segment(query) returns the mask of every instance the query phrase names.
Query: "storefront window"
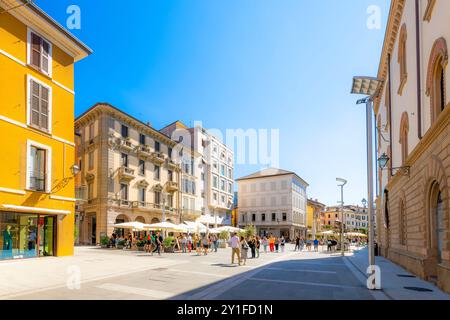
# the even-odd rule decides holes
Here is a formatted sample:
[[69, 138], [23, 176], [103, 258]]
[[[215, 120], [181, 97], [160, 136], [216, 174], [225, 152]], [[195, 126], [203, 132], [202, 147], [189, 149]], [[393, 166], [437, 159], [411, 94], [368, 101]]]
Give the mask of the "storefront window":
[[54, 217], [45, 217], [34, 214], [24, 214], [9, 212], [0, 212], [0, 260], [29, 258], [38, 256], [45, 256], [54, 255]]

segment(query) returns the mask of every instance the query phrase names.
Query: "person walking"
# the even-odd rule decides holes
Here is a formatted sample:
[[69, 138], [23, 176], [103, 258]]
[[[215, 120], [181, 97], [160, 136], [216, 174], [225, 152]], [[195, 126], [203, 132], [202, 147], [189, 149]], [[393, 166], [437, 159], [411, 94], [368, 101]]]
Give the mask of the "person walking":
[[234, 256], [237, 255], [238, 259], [238, 263], [240, 267], [241, 263], [240, 246], [241, 245], [239, 237], [238, 238], [237, 233], [234, 233], [233, 237], [231, 239], [231, 243], [232, 255], [231, 264], [234, 264]]
[[299, 245], [300, 249], [300, 252], [302, 252], [304, 248], [305, 244], [304, 240], [301, 236]]
[[269, 240], [269, 244], [270, 252], [274, 252], [275, 238], [271, 235], [270, 234]]
[[217, 235], [213, 234], [215, 235], [212, 235], [213, 239], [212, 237], [212, 241], [214, 248], [214, 252], [217, 252], [218, 250], [218, 239]]
[[267, 253], [268, 241], [267, 237], [265, 235], [262, 240], [262, 244], [264, 249], [264, 253]]
[[327, 252], [331, 252], [332, 250], [332, 242], [329, 238], [327, 241]]
[[183, 234], [181, 240], [181, 247], [182, 253], [187, 253], [187, 241], [188, 241], [186, 236], [187, 235]]
[[247, 259], [249, 246], [248, 243], [244, 237], [242, 237], [240, 238], [241, 246], [241, 260], [243, 263], [243, 265], [246, 265], [246, 261]]
[[252, 238], [248, 241], [248, 245], [251, 251], [251, 256], [253, 260], [256, 256], [256, 246], [255, 239], [254, 237], [250, 237]]
[[163, 244], [163, 239], [162, 235], [158, 232], [157, 233], [155, 239], [156, 248], [153, 250], [153, 254], [154, 252], [158, 252], [158, 255], [161, 255], [161, 248]]
[[297, 251], [297, 249], [300, 250], [300, 237], [298, 236], [296, 236], [295, 242], [295, 246], [294, 251]]
[[188, 252], [191, 253], [193, 245], [193, 240], [191, 234], [189, 234], [187, 238]]
[[259, 258], [260, 256], [260, 251], [261, 241], [258, 235], [255, 240], [255, 246], [256, 254], [256, 258]]
[[205, 257], [206, 256], [209, 248], [209, 239], [207, 235], [204, 235], [202, 239], [202, 244]]
[[319, 245], [319, 241], [316, 237], [316, 240], [315, 238], [313, 243], [314, 247], [314, 251], [317, 252], [318, 252]]
[[283, 235], [280, 240], [281, 252], [284, 253], [285, 251], [285, 247], [286, 241]]
[[274, 239], [275, 250], [278, 254], [279, 251], [280, 239], [277, 237]]

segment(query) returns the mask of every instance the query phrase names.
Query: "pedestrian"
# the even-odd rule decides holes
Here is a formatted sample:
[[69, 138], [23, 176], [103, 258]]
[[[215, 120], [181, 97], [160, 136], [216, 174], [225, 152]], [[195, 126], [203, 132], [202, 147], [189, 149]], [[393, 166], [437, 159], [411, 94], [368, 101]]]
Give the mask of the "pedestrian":
[[189, 253], [191, 253], [193, 246], [193, 240], [191, 234], [189, 234], [187, 238], [188, 250]]
[[331, 252], [332, 248], [332, 242], [329, 238], [327, 241], [327, 252]]
[[249, 246], [248, 243], [245, 238], [241, 236], [240, 240], [241, 244], [241, 260], [243, 263], [243, 265], [246, 265], [246, 261], [247, 259]]
[[295, 247], [294, 251], [297, 251], [297, 249], [300, 250], [300, 238], [297, 234], [295, 241]]
[[317, 252], [318, 252], [319, 242], [320, 241], [316, 238], [315, 238], [313, 243], [314, 247], [314, 251]]
[[161, 255], [161, 248], [163, 244], [163, 239], [162, 235], [158, 232], [156, 234], [155, 241], [156, 247], [153, 251], [153, 253], [156, 252], [158, 252], [158, 255]]
[[213, 237], [213, 240], [214, 252], [217, 252], [218, 250], [218, 237], [215, 235], [211, 236]]
[[255, 240], [256, 240], [255, 243], [256, 254], [256, 258], [259, 258], [260, 256], [260, 251], [261, 241], [259, 236], [257, 236]]
[[181, 247], [182, 253], [187, 253], [186, 246], [187, 248], [187, 241], [188, 241], [186, 236], [187, 235], [183, 234], [181, 240]]
[[264, 253], [267, 253], [268, 241], [267, 237], [265, 235], [262, 240], [262, 244], [264, 249]]
[[249, 238], [248, 245], [251, 251], [251, 256], [253, 260], [256, 256], [256, 245], [254, 237], [253, 236], [250, 240]]
[[209, 240], [208, 236], [204, 235], [202, 239], [202, 247], [203, 245], [204, 254], [206, 257], [209, 247]]
[[269, 237], [269, 244], [270, 252], [274, 252], [275, 239], [271, 234]]
[[231, 238], [231, 242], [232, 256], [231, 263], [234, 264], [234, 256], [237, 255], [238, 259], [238, 263], [240, 267], [241, 263], [240, 246], [241, 245], [240, 242], [239, 238], [237, 235], [237, 233], [234, 233], [233, 237]]
[[277, 236], [274, 240], [275, 250], [278, 254], [279, 249], [280, 241], [280, 240]]
[[283, 235], [280, 240], [281, 252], [284, 253], [285, 251], [285, 247], [286, 241]]

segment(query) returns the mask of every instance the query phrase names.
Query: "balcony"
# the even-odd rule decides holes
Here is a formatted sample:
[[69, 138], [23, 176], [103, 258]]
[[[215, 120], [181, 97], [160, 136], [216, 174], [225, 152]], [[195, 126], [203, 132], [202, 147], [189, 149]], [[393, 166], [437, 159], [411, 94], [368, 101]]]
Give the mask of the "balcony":
[[165, 162], [165, 158], [163, 153], [161, 152], [153, 152], [150, 157], [150, 160], [154, 163], [158, 165], [161, 165]]
[[202, 211], [191, 209], [183, 209], [181, 210], [183, 219], [196, 219], [202, 216]]
[[80, 186], [75, 188], [75, 197], [77, 201], [81, 202], [85, 202], [87, 199], [87, 187], [85, 186]]
[[167, 159], [166, 164], [168, 169], [171, 170], [176, 171], [180, 171], [181, 169], [180, 165], [176, 163], [172, 160], [171, 159]]
[[136, 147], [136, 149], [138, 156], [145, 159], [151, 157], [152, 153], [149, 147], [145, 145], [140, 145]]
[[121, 180], [130, 181], [134, 179], [135, 177], [135, 175], [134, 170], [124, 166], [123, 166], [119, 168], [119, 179]]
[[130, 152], [134, 150], [134, 147], [130, 140], [127, 138], [119, 138], [118, 141], [119, 148], [123, 149], [122, 150]]
[[178, 183], [173, 181], [168, 181], [166, 184], [166, 190], [169, 192], [174, 192], [178, 191], [179, 187], [178, 189]]

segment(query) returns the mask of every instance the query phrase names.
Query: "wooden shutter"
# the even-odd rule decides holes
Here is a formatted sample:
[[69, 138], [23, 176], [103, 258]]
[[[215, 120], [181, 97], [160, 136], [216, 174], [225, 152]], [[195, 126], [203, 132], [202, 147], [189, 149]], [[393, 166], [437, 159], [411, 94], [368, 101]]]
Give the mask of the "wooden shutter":
[[41, 57], [41, 68], [45, 73], [49, 73], [49, 64], [50, 48], [50, 44], [46, 41], [42, 39], [41, 40], [42, 44]]
[[31, 124], [37, 126], [39, 126], [40, 120], [40, 85], [34, 81], [32, 80], [30, 81], [31, 91], [31, 120]]
[[41, 38], [35, 34], [31, 32], [31, 64], [39, 68], [41, 68]]

